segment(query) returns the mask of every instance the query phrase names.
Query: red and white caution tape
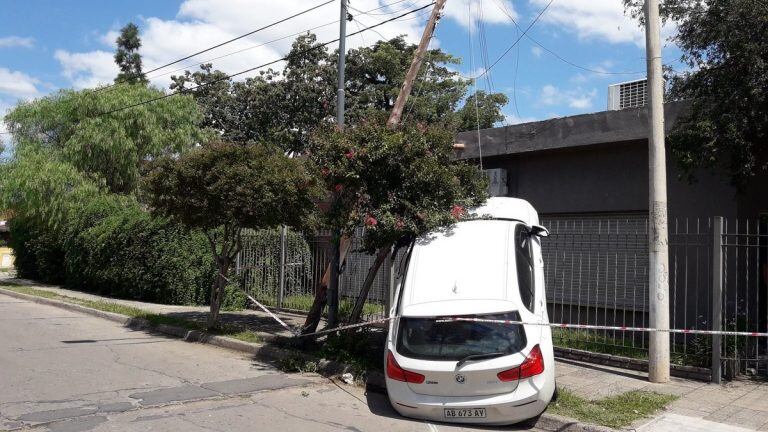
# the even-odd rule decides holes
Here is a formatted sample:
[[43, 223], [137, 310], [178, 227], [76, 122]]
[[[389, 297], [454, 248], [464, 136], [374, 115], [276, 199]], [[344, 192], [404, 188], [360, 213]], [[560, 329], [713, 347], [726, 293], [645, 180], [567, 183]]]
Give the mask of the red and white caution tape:
[[454, 321], [491, 323], [502, 324], [515, 324], [561, 328], [576, 329], [599, 330], [631, 331], [638, 332], [661, 332], [683, 334], [717, 335], [734, 336], [768, 337], [768, 333], [760, 332], [734, 331], [720, 330], [722, 331], [709, 330], [687, 329], [665, 329], [638, 327], [618, 326], [593, 325], [579, 324], [553, 323], [529, 322], [510, 320], [497, 320], [477, 318], [451, 317], [453, 318], [438, 318], [436, 322], [450, 322]]
[[368, 321], [356, 324], [352, 324], [344, 326], [327, 329], [306, 334], [302, 334], [301, 330], [292, 328], [271, 311], [265, 306], [250, 295], [245, 293], [246, 297], [252, 302], [276, 321], [283, 327], [289, 331], [295, 337], [300, 337], [317, 336], [354, 328], [357, 328], [379, 323], [388, 322], [393, 318], [386, 318]]
[[257, 306], [265, 312], [282, 326], [289, 331], [295, 336], [299, 335], [301, 333], [300, 330], [296, 330], [291, 327], [283, 321], [266, 307], [251, 296], [245, 292], [246, 297]]

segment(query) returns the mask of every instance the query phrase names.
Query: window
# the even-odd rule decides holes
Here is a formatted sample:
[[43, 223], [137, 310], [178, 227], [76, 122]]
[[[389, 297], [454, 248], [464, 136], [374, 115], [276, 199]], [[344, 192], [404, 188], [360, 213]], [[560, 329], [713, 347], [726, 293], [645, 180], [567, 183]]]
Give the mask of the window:
[[[511, 354], [519, 351], [526, 346], [526, 340], [523, 328], [518, 324], [505, 324], [457, 321], [446, 321], [442, 322], [434, 318], [417, 318], [401, 317], [398, 335], [397, 351], [406, 357], [427, 360], [459, 360], [469, 355], [497, 353]], [[471, 317], [495, 320], [520, 321], [520, 315], [516, 312], [481, 315], [468, 315], [463, 317], [467, 318]]]
[[522, 224], [517, 224], [515, 230], [515, 256], [517, 277], [520, 296], [524, 305], [529, 311], [533, 312], [535, 303], [535, 274], [532, 241], [533, 243], [533, 239], [526, 226]]

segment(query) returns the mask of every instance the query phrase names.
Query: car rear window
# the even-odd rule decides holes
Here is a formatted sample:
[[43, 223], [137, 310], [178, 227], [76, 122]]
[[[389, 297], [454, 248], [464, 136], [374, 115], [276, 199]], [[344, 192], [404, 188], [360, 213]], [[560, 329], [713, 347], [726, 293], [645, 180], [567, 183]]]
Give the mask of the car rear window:
[[[525, 332], [520, 324], [510, 324], [458, 321], [442, 321], [438, 318], [417, 318], [401, 317], [398, 335], [397, 351], [406, 357], [427, 360], [459, 360], [469, 355], [497, 353], [511, 354], [522, 350], [526, 345]], [[481, 315], [466, 315], [461, 318], [478, 318], [496, 320], [504, 320], [519, 321], [521, 316], [516, 312]]]

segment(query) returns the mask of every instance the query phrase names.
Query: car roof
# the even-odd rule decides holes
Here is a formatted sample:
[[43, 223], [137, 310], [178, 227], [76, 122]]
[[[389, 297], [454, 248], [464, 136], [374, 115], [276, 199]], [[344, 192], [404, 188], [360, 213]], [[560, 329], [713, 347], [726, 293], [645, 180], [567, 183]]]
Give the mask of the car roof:
[[471, 209], [470, 213], [477, 217], [482, 217], [498, 219], [518, 220], [530, 226], [539, 224], [538, 214], [531, 204], [525, 200], [516, 198], [506, 197], [494, 197], [489, 199], [481, 206]]
[[516, 278], [514, 274], [510, 275], [510, 269], [514, 269], [513, 230], [518, 221], [498, 220], [472, 220], [456, 224], [451, 229], [420, 238], [414, 245], [404, 283], [401, 299], [401, 314], [405, 316], [432, 316], [499, 312], [517, 309], [518, 299]]

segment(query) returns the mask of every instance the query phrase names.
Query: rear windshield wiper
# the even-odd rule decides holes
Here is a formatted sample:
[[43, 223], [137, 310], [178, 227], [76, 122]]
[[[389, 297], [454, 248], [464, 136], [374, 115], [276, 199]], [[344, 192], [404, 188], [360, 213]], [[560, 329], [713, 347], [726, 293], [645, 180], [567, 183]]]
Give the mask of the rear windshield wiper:
[[507, 355], [507, 353], [499, 352], [492, 352], [494, 353], [477, 354], [469, 355], [463, 358], [456, 363], [456, 369], [460, 367], [465, 363], [469, 361], [487, 359], [494, 358], [502, 356]]

